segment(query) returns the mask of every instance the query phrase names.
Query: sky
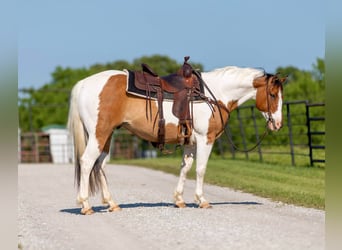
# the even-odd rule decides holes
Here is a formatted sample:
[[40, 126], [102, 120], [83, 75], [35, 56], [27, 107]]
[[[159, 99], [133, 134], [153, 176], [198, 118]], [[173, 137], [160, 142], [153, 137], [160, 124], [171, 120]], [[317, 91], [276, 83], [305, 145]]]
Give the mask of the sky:
[[268, 73], [275, 73], [277, 67], [294, 66], [300, 69], [311, 70], [317, 58], [325, 58], [325, 29], [323, 0], [289, 0], [285, 1], [265, 0], [177, 0], [169, 1], [147, 0], [127, 0], [123, 1], [111, 0], [61, 0], [57, 1], [35, 0], [21, 0], [19, 9], [18, 40], [18, 88], [34, 87], [38, 88], [52, 81], [51, 74], [57, 66], [76, 68], [88, 67], [96, 63], [105, 63], [121, 60], [132, 61], [137, 58], [156, 54], [165, 55], [181, 63], [184, 56], [190, 55], [190, 61], [203, 64], [205, 71], [231, 65], [253, 67], [263, 67]]

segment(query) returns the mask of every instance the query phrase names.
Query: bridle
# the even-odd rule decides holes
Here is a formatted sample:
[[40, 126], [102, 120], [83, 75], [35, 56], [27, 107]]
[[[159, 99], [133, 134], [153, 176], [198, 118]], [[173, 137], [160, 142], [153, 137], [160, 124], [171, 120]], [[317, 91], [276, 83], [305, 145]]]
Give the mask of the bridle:
[[219, 102], [218, 101], [203, 79], [202, 78], [200, 72], [193, 70], [193, 72], [196, 76], [200, 82], [208, 91], [211, 96], [212, 99], [206, 102], [212, 104], [217, 105], [222, 125], [222, 130], [220, 133], [224, 132], [230, 143], [235, 150], [238, 151], [246, 153], [251, 151], [253, 150], [260, 145], [263, 140], [268, 133], [268, 124], [271, 122], [275, 129], [275, 121], [272, 115], [270, 106], [269, 95], [270, 97], [269, 88], [269, 78], [266, 82], [267, 108], [267, 119], [264, 133], [262, 135], [255, 145], [252, 147], [246, 150], [242, 149], [239, 149], [235, 144], [232, 139], [232, 136], [229, 130], [226, 129], [225, 123], [222, 115], [221, 108], [225, 111], [227, 112], [228, 116], [227, 121], [229, 121], [231, 111], [223, 104]]
[[266, 128], [269, 123], [272, 123], [273, 127], [276, 128], [275, 120], [274, 119], [271, 112], [270, 103], [269, 99], [271, 95], [269, 89], [269, 83], [268, 85], [269, 80], [269, 78], [266, 83], [266, 94], [267, 98], [266, 96], [267, 102], [267, 112], [268, 118], [266, 122]]

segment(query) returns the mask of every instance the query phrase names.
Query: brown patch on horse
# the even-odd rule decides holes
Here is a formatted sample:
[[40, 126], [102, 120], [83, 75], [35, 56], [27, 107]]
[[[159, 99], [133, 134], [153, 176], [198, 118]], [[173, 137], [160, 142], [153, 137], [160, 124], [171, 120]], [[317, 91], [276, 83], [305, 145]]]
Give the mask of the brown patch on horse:
[[[150, 118], [150, 112], [148, 107], [148, 118], [146, 112], [146, 99], [138, 97], [132, 95], [128, 95], [126, 107], [126, 119], [130, 121], [123, 123], [123, 127], [130, 131], [139, 137], [151, 142], [158, 142], [158, 122], [159, 118], [158, 113], [158, 108], [156, 102], [152, 101], [151, 104], [151, 110], [152, 118]], [[167, 123], [165, 125], [165, 142], [167, 143], [176, 142], [177, 128], [177, 124]]]
[[[96, 129], [96, 136], [99, 146], [99, 150], [107, 152], [109, 149], [111, 133], [116, 127], [121, 126], [139, 137], [151, 142], [158, 142], [158, 108], [156, 102], [152, 101], [151, 106], [152, 120], [150, 117], [146, 117], [146, 99], [134, 96], [126, 93], [126, 75], [116, 75], [109, 78], [107, 82], [104, 86], [99, 96], [99, 108], [98, 119]], [[177, 135], [178, 129], [178, 124], [168, 123], [165, 126], [165, 143], [177, 143], [178, 141]]]
[[[114, 75], [109, 78], [103, 88], [99, 96], [98, 118], [96, 128], [96, 137], [98, 141], [100, 151], [109, 151], [109, 145], [110, 137], [112, 133], [114, 127], [119, 126], [122, 120], [127, 97], [124, 93], [125, 93], [126, 75]], [[115, 104], [120, 103], [120, 106]]]
[[[151, 142], [158, 142], [158, 121], [159, 119], [157, 103], [154, 101], [151, 102], [151, 110], [152, 118], [150, 118], [150, 112], [148, 107], [148, 117], [146, 114], [146, 99], [138, 97], [132, 95], [128, 95], [126, 107], [126, 117], [129, 122], [125, 122], [122, 126], [133, 133], [139, 137]], [[177, 141], [178, 123], [165, 123], [165, 143], [176, 143]]]
[[231, 112], [237, 108], [238, 106], [238, 100], [232, 100], [234, 101], [230, 101], [227, 105], [227, 109], [228, 107], [229, 112]]
[[[219, 100], [219, 105], [215, 107], [214, 111], [212, 115], [209, 120], [209, 123], [207, 135], [207, 144], [213, 144], [217, 137], [218, 137], [223, 133], [225, 124], [226, 124], [229, 115], [226, 109], [225, 109], [221, 106], [226, 106], [220, 101]], [[232, 108], [236, 108], [237, 106], [237, 101], [232, 101], [228, 103], [227, 107], [230, 112]], [[219, 112], [221, 112], [222, 117], [221, 121], [221, 117]], [[223, 119], [224, 124], [221, 123]]]
[[[165, 141], [168, 142], [173, 142], [175, 139], [174, 135], [177, 135], [178, 131], [178, 125], [174, 124], [168, 123], [165, 125]], [[172, 135], [174, 136], [171, 136]]]
[[261, 111], [275, 113], [278, 108], [279, 99], [279, 95], [278, 94], [280, 90], [281, 92], [283, 88], [282, 84], [284, 81], [283, 79], [279, 79], [276, 75], [270, 75], [266, 75], [261, 77], [256, 78], [253, 82], [253, 86], [257, 89], [256, 98], [256, 107]]

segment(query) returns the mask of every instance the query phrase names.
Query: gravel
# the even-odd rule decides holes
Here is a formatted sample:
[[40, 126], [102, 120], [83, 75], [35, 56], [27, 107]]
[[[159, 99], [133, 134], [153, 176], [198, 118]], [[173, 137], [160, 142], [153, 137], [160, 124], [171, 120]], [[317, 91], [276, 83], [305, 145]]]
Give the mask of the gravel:
[[212, 209], [198, 209], [193, 201], [195, 186], [195, 182], [189, 179], [186, 183], [184, 197], [189, 207], [182, 209], [174, 208], [172, 196], [178, 177], [165, 173], [132, 166], [108, 165], [106, 171], [110, 189], [114, 198], [122, 206], [122, 211], [109, 213], [101, 202], [101, 194], [89, 199], [96, 213], [90, 216], [80, 215], [80, 208], [76, 203], [76, 192], [73, 181], [74, 166], [66, 164], [20, 164], [18, 172], [18, 244], [23, 249], [80, 249], [84, 250], [105, 249], [249, 249], [301, 249], [325, 249], [325, 211], [306, 208], [275, 202], [246, 193], [206, 184], [204, 188], [207, 199], [214, 205]]

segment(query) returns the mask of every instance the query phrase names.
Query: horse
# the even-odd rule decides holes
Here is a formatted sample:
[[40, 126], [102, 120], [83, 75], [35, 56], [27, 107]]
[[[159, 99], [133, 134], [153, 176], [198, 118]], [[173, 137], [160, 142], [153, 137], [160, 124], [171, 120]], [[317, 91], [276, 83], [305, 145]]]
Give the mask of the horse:
[[[121, 210], [120, 206], [114, 201], [107, 185], [107, 179], [104, 172], [109, 152], [112, 133], [116, 128], [123, 127], [135, 135], [147, 141], [158, 142], [158, 133], [153, 120], [146, 118], [146, 98], [134, 96], [126, 92], [126, 87], [128, 75], [128, 70], [108, 70], [90, 76], [76, 83], [71, 91], [70, 105], [68, 119], [68, 127], [73, 138], [75, 162], [75, 184], [78, 190], [77, 201], [81, 208], [81, 214], [89, 215], [95, 212], [89, 203], [89, 196], [94, 195], [101, 190], [102, 203], [108, 205], [108, 212]], [[223, 132], [228, 121], [230, 113], [247, 100], [254, 99], [256, 107], [262, 114], [266, 121], [266, 127], [272, 131], [278, 131], [282, 126], [283, 84], [287, 78], [281, 78], [276, 74], [269, 74], [262, 69], [246, 67], [227, 66], [210, 71], [201, 73], [202, 79], [208, 87], [205, 91], [205, 95], [209, 97], [209, 92], [213, 94], [217, 101], [213, 108], [205, 102], [194, 102], [192, 107], [193, 121], [193, 130], [189, 139], [189, 143], [183, 146], [183, 153], [179, 179], [173, 194], [175, 207], [182, 208], [187, 207], [183, 197], [183, 192], [187, 174], [191, 167], [196, 158], [196, 177], [195, 200], [199, 208], [210, 208], [211, 206], [203, 194], [203, 183], [208, 160], [215, 141]], [[172, 114], [172, 102], [164, 100], [163, 104], [165, 123], [165, 143], [170, 144], [179, 143], [177, 136], [178, 119]], [[151, 100], [150, 111], [153, 117], [158, 117], [158, 102]]]

